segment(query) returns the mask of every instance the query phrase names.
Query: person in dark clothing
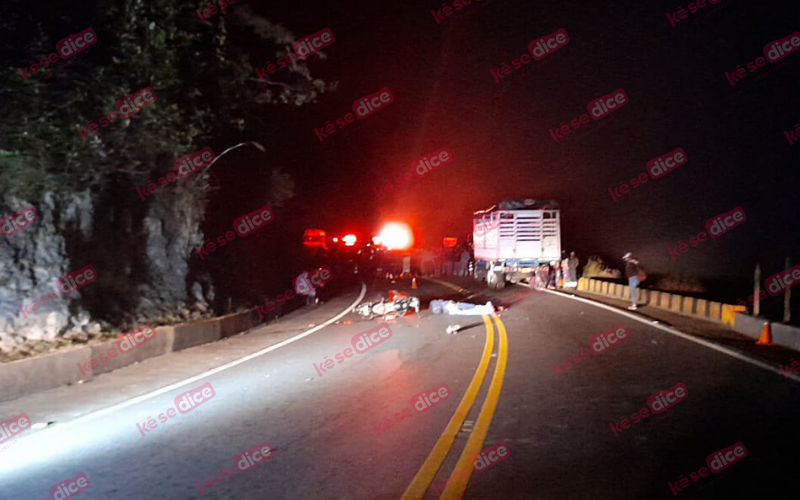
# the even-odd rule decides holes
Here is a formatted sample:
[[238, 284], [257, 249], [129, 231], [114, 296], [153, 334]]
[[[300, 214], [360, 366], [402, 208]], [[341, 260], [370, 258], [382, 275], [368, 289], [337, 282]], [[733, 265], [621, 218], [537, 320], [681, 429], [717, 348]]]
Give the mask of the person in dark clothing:
[[464, 277], [468, 276], [468, 264], [471, 258], [471, 254], [467, 248], [463, 248], [460, 254], [459, 269], [459, 274], [457, 275]]
[[629, 281], [630, 295], [632, 302], [632, 306], [628, 307], [629, 310], [637, 310], [636, 299], [636, 289], [640, 283], [639, 278], [639, 273], [640, 269], [638, 260], [634, 259], [631, 252], [627, 252], [622, 258], [626, 264], [625, 269], [625, 274]]

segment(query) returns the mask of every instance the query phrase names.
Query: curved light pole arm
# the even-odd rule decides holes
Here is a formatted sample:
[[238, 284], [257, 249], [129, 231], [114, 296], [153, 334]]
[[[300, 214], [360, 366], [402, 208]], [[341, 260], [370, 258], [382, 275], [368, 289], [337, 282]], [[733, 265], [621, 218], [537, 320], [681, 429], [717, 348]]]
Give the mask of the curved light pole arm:
[[[206, 172], [212, 167], [214, 163], [226, 154], [231, 151], [238, 148], [243, 146], [250, 145], [254, 147], [263, 153], [266, 152], [265, 148], [259, 143], [253, 141], [243, 142], [228, 148], [219, 155], [206, 167]], [[200, 177], [196, 177], [194, 183], [198, 178]]]

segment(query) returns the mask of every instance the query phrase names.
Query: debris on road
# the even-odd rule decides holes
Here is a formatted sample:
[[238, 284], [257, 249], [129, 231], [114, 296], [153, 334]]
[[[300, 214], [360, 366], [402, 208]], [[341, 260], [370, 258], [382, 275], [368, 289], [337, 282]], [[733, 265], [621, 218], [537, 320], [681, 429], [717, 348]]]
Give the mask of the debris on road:
[[448, 325], [446, 329], [447, 334], [454, 334], [458, 332], [461, 328], [461, 326], [459, 325]]

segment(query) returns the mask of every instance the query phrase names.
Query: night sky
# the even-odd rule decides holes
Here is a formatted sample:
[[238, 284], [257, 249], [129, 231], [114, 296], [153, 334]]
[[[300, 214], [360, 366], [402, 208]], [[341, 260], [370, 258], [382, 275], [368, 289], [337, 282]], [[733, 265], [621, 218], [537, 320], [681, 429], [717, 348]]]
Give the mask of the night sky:
[[[784, 134], [800, 123], [797, 54], [783, 58], [773, 73], [755, 82], [776, 65], [769, 63], [731, 85], [725, 75], [763, 55], [763, 46], [800, 30], [800, 3], [785, 1], [748, 2], [731, 0], [690, 12], [673, 27], [666, 16], [689, 4], [675, 0], [651, 2], [525, 2], [517, 0], [476, 1], [438, 23], [430, 11], [443, 8], [442, 2], [269, 2], [262, 0], [227, 19], [229, 32], [244, 28], [242, 21], [254, 11], [290, 30], [298, 39], [330, 27], [336, 40], [323, 50], [328, 59], [310, 61], [311, 74], [327, 82], [339, 81], [337, 91], [321, 94], [317, 102], [299, 107], [267, 107], [262, 128], [247, 130], [243, 140], [257, 140], [268, 149], [268, 162], [289, 172], [296, 181], [296, 197], [289, 205], [299, 231], [307, 227], [371, 235], [390, 219], [411, 223], [421, 244], [439, 244], [442, 237], [471, 230], [471, 213], [510, 198], [556, 199], [562, 207], [563, 249], [576, 251], [583, 260], [597, 253], [618, 267], [622, 253], [632, 251], [651, 272], [682, 272], [703, 276], [750, 276], [757, 261], [768, 276], [782, 269], [784, 255], [799, 259], [796, 189], [800, 145], [790, 145]], [[741, 205], [748, 220], [731, 231], [733, 237], [702, 255], [686, 253], [673, 262], [667, 249], [704, 230], [705, 221]], [[646, 162], [680, 147], [687, 151], [688, 162], [666, 175], [662, 186], [640, 198], [631, 193], [614, 202], [608, 190], [644, 172]], [[372, 116], [376, 121], [354, 132], [359, 120], [320, 142], [313, 131], [351, 112], [351, 103], [387, 86], [395, 101]], [[454, 161], [377, 201], [373, 188], [412, 169], [413, 160], [446, 146], [452, 152]], [[549, 131], [586, 113], [587, 103], [622, 88], [630, 99], [625, 106], [555, 142]], [[570, 43], [542, 59], [515, 69], [498, 83], [490, 73], [528, 53], [529, 42], [563, 28]], [[82, 8], [103, 8], [98, 3], [65, 6], [75, 17]], [[235, 183], [220, 164], [215, 173], [223, 183]], [[252, 65], [264, 66], [266, 58], [254, 47]], [[254, 153], [241, 157], [255, 166], [265, 158]], [[604, 124], [581, 138], [579, 134], [599, 124]], [[196, 30], [212, 28], [195, 20]], [[643, 191], [656, 183], [652, 180], [634, 192]], [[56, 22], [57, 12], [41, 13]]]
[[[443, 8], [434, 2], [303, 4], [303, 9], [259, 6], [259, 11], [302, 36], [329, 26], [337, 39], [324, 51], [330, 59], [311, 63], [312, 75], [339, 83], [337, 92], [323, 94], [318, 103], [280, 116], [270, 136], [277, 158], [289, 171], [303, 175], [302, 190], [318, 202], [319, 223], [335, 231], [375, 226], [392, 217], [410, 222], [425, 242], [437, 243], [440, 237], [469, 230], [471, 213], [507, 198], [555, 198], [562, 206], [564, 248], [611, 257], [616, 265], [624, 251], [633, 251], [649, 269], [705, 275], [751, 274], [756, 261], [771, 270], [780, 270], [786, 254], [798, 258], [797, 195], [799, 145], [790, 145], [783, 133], [800, 123], [796, 55], [790, 55], [776, 64], [789, 64], [754, 82], [775, 65], [769, 63], [731, 85], [725, 75], [762, 55], [763, 46], [800, 29], [800, 4], [793, 2], [723, 2], [689, 13], [687, 3], [669, 2], [563, 2], [543, 3], [497, 0], [459, 20], [459, 15], [486, 4], [476, 1], [437, 24], [430, 10]], [[703, 255], [683, 254], [674, 262], [666, 250], [704, 230], [705, 221], [741, 205], [748, 221], [732, 230], [733, 237]], [[395, 101], [375, 114], [378, 120], [344, 138], [356, 122], [320, 143], [312, 130], [349, 112], [352, 101], [387, 86]], [[688, 162], [664, 177], [664, 184], [640, 198], [629, 193], [615, 202], [607, 191], [645, 171], [645, 162], [680, 147], [688, 153]], [[576, 136], [609, 118], [586, 125], [555, 143], [548, 131], [585, 113], [589, 101], [623, 88], [631, 101], [611, 115], [614, 119], [583, 137]], [[455, 160], [409, 187], [403, 186], [378, 202], [372, 188], [411, 169], [413, 159], [447, 145]], [[568, 32], [570, 43], [542, 59], [523, 66], [497, 83], [490, 72], [527, 53], [528, 42], [562, 28]], [[687, 17], [672, 27], [665, 13], [687, 8]], [[642, 192], [657, 181], [651, 181], [633, 192]]]

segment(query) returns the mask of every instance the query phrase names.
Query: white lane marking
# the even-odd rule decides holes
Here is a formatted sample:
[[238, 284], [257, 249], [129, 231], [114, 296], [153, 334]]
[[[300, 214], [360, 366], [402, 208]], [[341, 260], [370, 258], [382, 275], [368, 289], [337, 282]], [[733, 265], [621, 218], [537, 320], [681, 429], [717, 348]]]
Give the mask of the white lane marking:
[[[580, 297], [560, 292], [549, 290], [544, 290], [546, 292], [587, 303], [625, 316], [651, 327], [657, 328], [674, 335], [707, 347], [753, 365], [782, 376], [786, 376], [780, 370], [766, 363], [748, 357], [740, 353], [722, 346], [700, 339], [672, 328], [657, 324], [652, 323], [652, 320], [648, 320], [611, 306]], [[787, 376], [795, 381], [800, 383], [800, 377], [791, 373]]]
[[[347, 307], [343, 312], [319, 325], [307, 331], [249, 355], [194, 376], [137, 397], [85, 415], [59, 426], [53, 426], [49, 429], [63, 428], [65, 426], [92, 419], [119, 410], [160, 395], [201, 379], [228, 369], [292, 343], [316, 332], [333, 323], [350, 312], [364, 297], [366, 293], [366, 285], [362, 283], [361, 293], [354, 303]], [[42, 434], [50, 430], [46, 429], [36, 434]]]

